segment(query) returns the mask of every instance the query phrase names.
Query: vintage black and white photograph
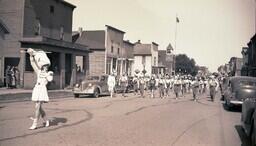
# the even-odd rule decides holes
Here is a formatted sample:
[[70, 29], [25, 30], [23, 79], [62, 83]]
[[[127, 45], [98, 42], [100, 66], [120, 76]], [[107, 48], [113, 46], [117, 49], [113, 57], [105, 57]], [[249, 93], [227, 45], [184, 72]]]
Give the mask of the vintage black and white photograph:
[[256, 146], [256, 0], [0, 0], [0, 146]]

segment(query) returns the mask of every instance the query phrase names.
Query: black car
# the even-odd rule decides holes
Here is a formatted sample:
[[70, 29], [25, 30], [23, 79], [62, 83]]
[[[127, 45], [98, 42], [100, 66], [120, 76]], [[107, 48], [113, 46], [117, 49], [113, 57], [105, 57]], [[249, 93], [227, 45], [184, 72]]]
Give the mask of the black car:
[[229, 82], [227, 87], [223, 92], [225, 104], [226, 108], [229, 109], [234, 106], [237, 105], [242, 105], [246, 98], [255, 98], [256, 92], [256, 78], [252, 77], [238, 76], [236, 76], [234, 77], [229, 78]]
[[255, 142], [256, 136], [255, 138], [256, 126], [256, 114], [255, 110], [256, 106], [256, 98], [247, 98], [244, 102], [242, 106], [242, 113], [241, 120], [242, 126], [244, 130], [244, 131], [249, 138], [250, 136], [251, 144], [253, 146], [255, 146], [256, 144], [256, 140]]

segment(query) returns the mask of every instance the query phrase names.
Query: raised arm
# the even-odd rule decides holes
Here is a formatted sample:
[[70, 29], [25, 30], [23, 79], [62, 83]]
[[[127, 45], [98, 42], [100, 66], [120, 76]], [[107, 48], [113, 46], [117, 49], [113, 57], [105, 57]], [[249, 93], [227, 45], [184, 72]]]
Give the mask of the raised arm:
[[28, 49], [28, 51], [27, 51], [30, 55], [30, 62], [32, 67], [36, 73], [37, 75], [39, 71], [40, 70], [38, 66], [35, 61], [34, 55], [35, 51], [32, 49]]

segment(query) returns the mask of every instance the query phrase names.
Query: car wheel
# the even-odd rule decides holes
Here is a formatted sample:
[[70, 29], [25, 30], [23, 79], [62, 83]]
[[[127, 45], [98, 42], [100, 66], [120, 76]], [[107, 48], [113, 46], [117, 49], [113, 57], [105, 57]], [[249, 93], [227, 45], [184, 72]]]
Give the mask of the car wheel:
[[226, 110], [231, 110], [231, 109], [230, 105], [229, 105], [227, 100], [225, 98], [225, 106]]
[[79, 98], [79, 94], [74, 94], [75, 99], [76, 98]]
[[255, 131], [254, 126], [252, 126], [251, 137], [250, 136], [251, 140], [251, 146], [255, 146], [256, 145], [255, 142]]
[[99, 97], [99, 89], [95, 89], [94, 93], [94, 97], [97, 98]]

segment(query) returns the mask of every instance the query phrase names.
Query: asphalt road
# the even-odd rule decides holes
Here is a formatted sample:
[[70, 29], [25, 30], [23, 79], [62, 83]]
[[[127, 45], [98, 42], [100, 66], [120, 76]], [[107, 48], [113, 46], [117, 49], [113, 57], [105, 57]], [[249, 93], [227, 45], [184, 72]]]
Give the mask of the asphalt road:
[[51, 121], [51, 126], [47, 128], [43, 127], [41, 122], [37, 130], [28, 130], [32, 122], [29, 117], [33, 116], [34, 104], [28, 101], [20, 102], [0, 103], [0, 146], [95, 146], [129, 146], [133, 145], [138, 146], [150, 145], [155, 146], [245, 146], [249, 145], [248, 140], [241, 129], [240, 122], [241, 113], [239, 107], [230, 112], [224, 109], [221, 101], [217, 98], [215, 102], [211, 102], [206, 95], [201, 95], [198, 102], [192, 101], [192, 96], [189, 94], [177, 100], [172, 97], [163, 99], [157, 98], [153, 99], [149, 98], [141, 98], [130, 93], [129, 96], [124, 98], [118, 96], [112, 99], [107, 96], [99, 98], [82, 98], [76, 99], [72, 97], [60, 99], [54, 99], [50, 102], [43, 105]]

